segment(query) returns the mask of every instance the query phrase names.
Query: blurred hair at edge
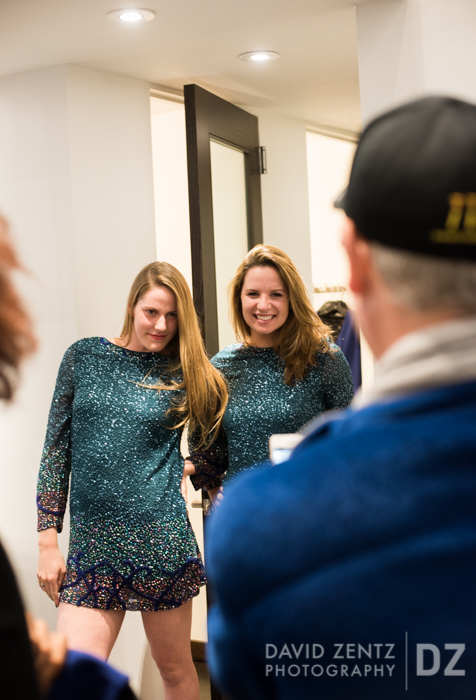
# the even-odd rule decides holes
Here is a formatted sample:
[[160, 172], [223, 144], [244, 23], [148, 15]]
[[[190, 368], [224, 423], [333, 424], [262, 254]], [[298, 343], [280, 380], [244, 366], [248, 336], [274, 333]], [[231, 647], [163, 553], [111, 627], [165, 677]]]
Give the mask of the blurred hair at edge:
[[0, 213], [0, 399], [8, 400], [12, 399], [18, 380], [19, 368], [24, 357], [36, 348], [36, 340], [31, 329], [31, 320], [26, 312], [22, 301], [17, 293], [13, 283], [13, 272], [22, 269], [12, 244], [8, 223]]

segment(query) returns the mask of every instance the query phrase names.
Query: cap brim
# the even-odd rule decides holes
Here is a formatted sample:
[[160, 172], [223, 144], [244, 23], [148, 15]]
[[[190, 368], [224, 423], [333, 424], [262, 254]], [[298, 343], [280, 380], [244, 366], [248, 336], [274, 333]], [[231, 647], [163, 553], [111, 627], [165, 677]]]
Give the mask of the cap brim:
[[348, 192], [348, 188], [346, 188], [336, 199], [334, 202], [334, 207], [337, 208], [341, 209], [345, 209], [347, 192]]

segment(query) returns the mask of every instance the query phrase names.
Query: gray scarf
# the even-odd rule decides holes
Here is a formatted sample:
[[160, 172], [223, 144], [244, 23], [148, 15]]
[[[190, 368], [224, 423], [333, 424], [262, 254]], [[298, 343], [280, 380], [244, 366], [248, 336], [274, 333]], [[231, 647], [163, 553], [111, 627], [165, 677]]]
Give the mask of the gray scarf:
[[432, 325], [406, 335], [392, 345], [375, 365], [375, 384], [369, 388], [356, 394], [352, 406], [356, 408], [395, 396], [431, 388], [476, 380], [476, 316], [471, 316]]

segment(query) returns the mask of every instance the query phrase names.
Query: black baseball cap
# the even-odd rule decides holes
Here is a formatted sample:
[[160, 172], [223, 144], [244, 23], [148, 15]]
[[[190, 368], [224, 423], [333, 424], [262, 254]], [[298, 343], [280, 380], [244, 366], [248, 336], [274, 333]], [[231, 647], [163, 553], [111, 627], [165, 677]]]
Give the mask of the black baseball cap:
[[348, 187], [335, 202], [335, 206], [344, 210], [364, 238], [395, 248], [440, 257], [476, 260], [476, 105], [455, 98], [434, 96], [418, 99], [386, 112], [368, 124], [361, 135], [352, 166]]

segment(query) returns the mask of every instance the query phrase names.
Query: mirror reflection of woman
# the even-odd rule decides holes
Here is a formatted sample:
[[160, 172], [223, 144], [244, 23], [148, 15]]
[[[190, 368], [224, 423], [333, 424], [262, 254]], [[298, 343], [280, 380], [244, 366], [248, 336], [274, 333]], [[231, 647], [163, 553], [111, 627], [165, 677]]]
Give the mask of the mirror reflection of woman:
[[316, 315], [301, 277], [287, 254], [273, 246], [257, 245], [247, 254], [230, 285], [231, 314], [236, 336], [242, 343], [226, 347], [211, 359], [228, 383], [229, 399], [224, 417], [221, 437], [211, 448], [191, 457], [192, 466], [188, 470], [195, 488], [206, 488], [214, 501], [220, 493], [222, 483], [228, 483], [240, 473], [268, 459], [268, 440], [273, 433], [294, 433], [325, 410], [347, 408], [353, 395], [351, 370], [343, 354], [329, 339], [329, 330]]
[[[166, 700], [199, 699], [198, 681], [190, 650], [192, 600], [204, 583], [203, 563], [188, 518], [181, 488], [184, 462], [179, 449], [184, 425], [188, 423], [199, 448], [217, 430], [226, 402], [226, 384], [206, 357], [189, 288], [180, 272], [170, 264], [157, 262], [146, 266], [135, 279], [129, 297], [124, 325], [119, 338], [92, 337], [79, 340], [66, 351], [61, 365], [51, 407], [38, 484], [39, 584], [58, 607], [58, 629], [66, 635], [69, 647], [107, 658], [111, 652], [127, 610], [140, 611], [146, 635], [163, 680]], [[69, 554], [65, 565], [56, 538], [62, 527], [71, 474]]]

